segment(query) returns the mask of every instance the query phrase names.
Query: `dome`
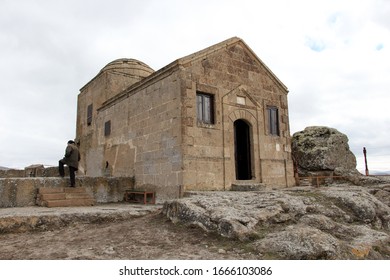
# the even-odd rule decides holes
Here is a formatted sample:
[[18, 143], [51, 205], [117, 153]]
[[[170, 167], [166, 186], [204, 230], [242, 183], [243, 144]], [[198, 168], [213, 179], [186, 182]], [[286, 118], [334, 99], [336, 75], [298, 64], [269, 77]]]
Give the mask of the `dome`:
[[97, 75], [84, 86], [80, 90], [80, 94], [91, 91], [98, 100], [97, 104], [101, 104], [111, 98], [135, 84], [141, 81], [155, 72], [153, 69], [143, 62], [134, 59], [122, 58], [111, 62], [101, 69]]
[[146, 64], [140, 61], [133, 59], [125, 58], [121, 58], [123, 59], [118, 59], [111, 62], [106, 65], [101, 71], [102, 72], [111, 72], [120, 74], [124, 74], [130, 76], [136, 80], [138, 81], [148, 76], [154, 72], [154, 70]]

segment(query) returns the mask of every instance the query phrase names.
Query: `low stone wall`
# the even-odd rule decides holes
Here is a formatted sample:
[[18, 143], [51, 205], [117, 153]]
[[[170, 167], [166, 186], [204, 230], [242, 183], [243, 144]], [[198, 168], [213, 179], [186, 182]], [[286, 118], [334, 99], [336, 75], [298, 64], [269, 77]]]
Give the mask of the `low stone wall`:
[[[69, 183], [68, 177], [64, 179], [56, 177], [37, 177], [35, 178], [10, 178], [0, 179], [0, 207], [16, 207], [33, 206], [35, 205], [38, 189], [42, 187], [50, 187], [54, 188], [63, 187], [68, 187]], [[76, 185], [80, 187], [85, 187], [90, 194], [92, 194], [98, 203], [118, 202], [123, 201], [123, 196], [126, 189], [132, 189], [134, 184], [133, 178], [125, 177], [116, 178], [108, 177], [81, 177], [76, 179]]]
[[23, 170], [19, 169], [10, 169], [8, 170], [0, 170], [0, 178], [5, 178], [22, 177], [26, 177], [24, 168]]
[[[123, 201], [124, 193], [126, 189], [139, 189], [156, 192], [156, 202], [161, 203], [167, 200], [177, 198], [181, 196], [180, 187], [158, 187], [151, 185], [135, 186], [135, 182], [133, 177], [81, 177], [76, 177], [76, 186], [81, 187], [85, 187], [87, 191], [95, 198], [97, 203], [106, 203], [119, 202]], [[39, 188], [43, 187], [56, 188], [69, 186], [69, 178], [51, 177], [25, 177], [23, 178], [4, 178], [0, 179], [0, 208], [9, 207], [17, 207], [34, 206], [36, 203], [36, 198]]]
[[[27, 167], [24, 169], [12, 169], [0, 170], [0, 178], [16, 178], [37, 177], [55, 177], [59, 176], [58, 167], [46, 167], [46, 168], [42, 165], [34, 165]], [[67, 167], [65, 167], [64, 172], [65, 170], [65, 175], [68, 176], [69, 172]]]

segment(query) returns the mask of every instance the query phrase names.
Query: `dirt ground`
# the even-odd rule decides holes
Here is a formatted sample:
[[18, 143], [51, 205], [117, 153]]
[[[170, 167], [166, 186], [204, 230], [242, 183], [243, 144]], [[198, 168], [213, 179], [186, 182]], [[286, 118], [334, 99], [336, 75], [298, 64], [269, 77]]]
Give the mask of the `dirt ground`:
[[232, 241], [212, 233], [207, 233], [196, 227], [190, 227], [173, 223], [165, 218], [161, 213], [155, 213], [115, 222], [88, 224], [84, 223], [78, 223], [58, 229], [36, 232], [0, 234], [0, 259], [5, 260], [17, 259], [22, 260], [34, 259], [39, 260], [62, 260], [69, 259], [96, 260], [101, 259], [105, 260], [148, 259], [183, 259], [188, 260], [193, 259], [197, 260], [206, 259], [258, 259], [262, 257], [252, 252], [246, 244], [239, 241]]

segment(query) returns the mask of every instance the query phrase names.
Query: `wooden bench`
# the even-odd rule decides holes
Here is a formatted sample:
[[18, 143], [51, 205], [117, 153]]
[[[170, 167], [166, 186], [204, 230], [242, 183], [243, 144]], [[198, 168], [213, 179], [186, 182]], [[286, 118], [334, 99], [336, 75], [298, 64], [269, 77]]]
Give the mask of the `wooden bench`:
[[129, 202], [136, 203], [151, 204], [155, 204], [155, 192], [142, 190], [126, 190], [124, 196], [124, 201]]

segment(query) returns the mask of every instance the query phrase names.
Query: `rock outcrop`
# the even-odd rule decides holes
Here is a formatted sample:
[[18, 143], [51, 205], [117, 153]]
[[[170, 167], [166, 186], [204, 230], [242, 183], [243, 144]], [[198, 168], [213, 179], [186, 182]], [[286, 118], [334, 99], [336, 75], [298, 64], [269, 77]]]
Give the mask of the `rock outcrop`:
[[292, 156], [299, 176], [325, 176], [334, 175], [343, 177], [356, 185], [368, 185], [384, 183], [381, 179], [372, 177], [364, 176], [356, 170], [356, 156], [350, 151], [348, 143], [348, 137], [336, 129], [323, 126], [312, 126], [306, 128], [302, 131], [294, 133], [292, 140]]
[[215, 232], [224, 237], [238, 239], [248, 243], [249, 247], [265, 259], [390, 259], [390, 209], [389, 205], [390, 185], [378, 185], [374, 187], [361, 187], [344, 184], [340, 184], [329, 187], [316, 188], [308, 187], [298, 187], [281, 190], [264, 190], [252, 192], [196, 192], [185, 198], [166, 202], [164, 206], [163, 213], [174, 222], [178, 222], [198, 226], [209, 232]]
[[348, 137], [344, 134], [333, 128], [321, 126], [306, 127], [303, 131], [294, 133], [292, 140], [292, 153], [296, 164], [300, 171], [334, 171], [337, 167], [346, 170], [356, 170], [356, 159], [354, 155], [350, 150], [348, 144]]

